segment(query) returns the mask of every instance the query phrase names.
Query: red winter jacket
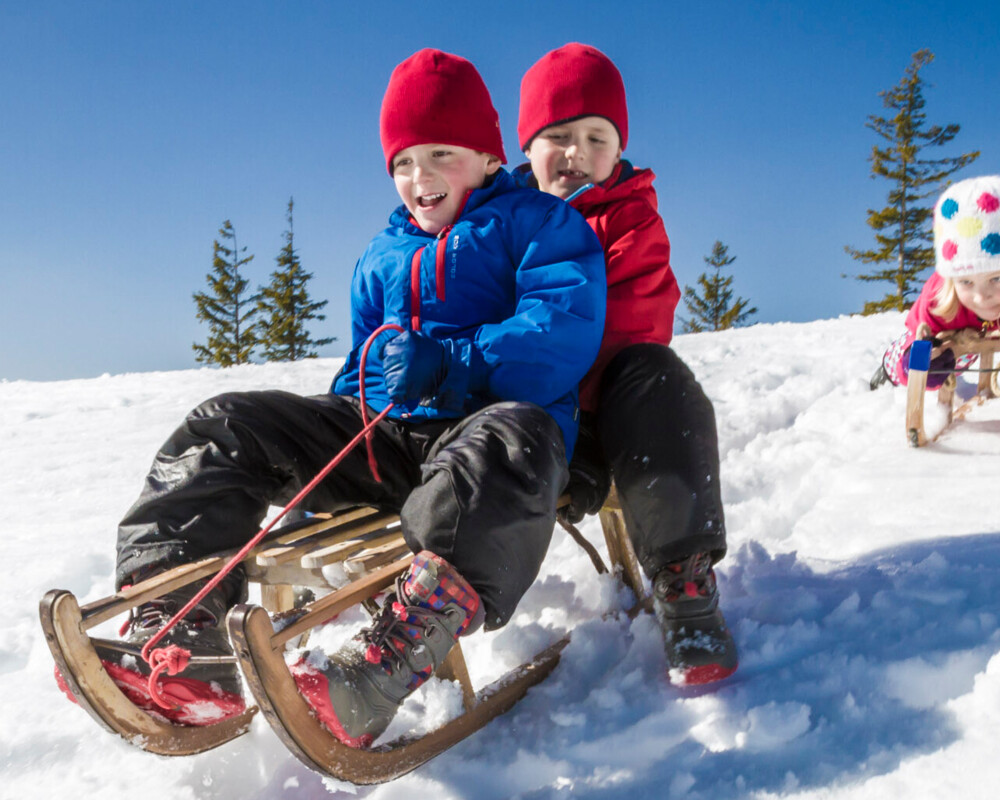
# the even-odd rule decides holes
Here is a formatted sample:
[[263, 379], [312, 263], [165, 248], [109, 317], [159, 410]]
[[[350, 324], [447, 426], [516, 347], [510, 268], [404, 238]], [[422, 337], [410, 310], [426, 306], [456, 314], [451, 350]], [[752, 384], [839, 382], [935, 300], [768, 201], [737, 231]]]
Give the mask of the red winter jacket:
[[[944, 279], [935, 271], [924, 285], [917, 299], [909, 311], [905, 320], [906, 330], [888, 349], [883, 358], [883, 365], [892, 383], [896, 385], [906, 385], [908, 376], [908, 356], [910, 347], [916, 336], [916, 332], [921, 323], [926, 323], [933, 334], [967, 328], [981, 329], [985, 323], [973, 312], [959, 303], [957, 315], [952, 319], [947, 321], [935, 314], [932, 307], [935, 298], [943, 283]], [[975, 360], [976, 356], [963, 356], [955, 367], [960, 369], [967, 366]]]
[[603, 339], [597, 359], [580, 384], [580, 406], [585, 411], [595, 411], [598, 403], [600, 379], [604, 369], [616, 353], [628, 345], [639, 343], [669, 344], [672, 338], [674, 315], [681, 294], [670, 264], [670, 245], [663, 222], [657, 211], [657, 197], [652, 185], [655, 175], [650, 169], [634, 169], [628, 161], [621, 161], [607, 181], [585, 190], [569, 201], [586, 219], [599, 238], [605, 254], [607, 281], [607, 307]]

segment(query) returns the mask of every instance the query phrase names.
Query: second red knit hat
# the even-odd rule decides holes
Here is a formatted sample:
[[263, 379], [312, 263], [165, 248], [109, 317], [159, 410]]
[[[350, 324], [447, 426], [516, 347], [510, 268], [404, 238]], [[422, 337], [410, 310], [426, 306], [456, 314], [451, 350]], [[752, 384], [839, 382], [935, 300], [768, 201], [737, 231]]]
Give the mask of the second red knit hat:
[[617, 127], [623, 151], [628, 141], [628, 118], [624, 84], [619, 71], [608, 57], [596, 48], [578, 43], [569, 43], [544, 55], [525, 74], [521, 83], [518, 134], [521, 150], [526, 149], [534, 137], [544, 128], [554, 124], [586, 116], [600, 116], [608, 119]]
[[392, 159], [399, 151], [415, 145], [436, 143], [460, 146], [497, 156], [502, 163], [506, 163], [498, 117], [485, 84], [474, 66], [466, 59], [436, 49], [421, 49], [394, 68], [382, 102], [380, 118], [380, 134], [388, 171], [392, 175]]

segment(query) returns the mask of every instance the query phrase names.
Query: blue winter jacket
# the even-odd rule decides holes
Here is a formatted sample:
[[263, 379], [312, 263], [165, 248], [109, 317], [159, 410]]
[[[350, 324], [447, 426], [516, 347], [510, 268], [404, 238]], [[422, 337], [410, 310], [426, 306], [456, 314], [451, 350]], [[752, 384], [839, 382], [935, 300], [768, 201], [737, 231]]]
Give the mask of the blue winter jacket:
[[[577, 436], [577, 385], [596, 357], [602, 339], [606, 294], [605, 264], [601, 244], [582, 216], [563, 200], [534, 190], [519, 188], [502, 168], [488, 186], [471, 191], [455, 222], [433, 237], [415, 225], [403, 204], [392, 213], [389, 227], [376, 236], [356, 265], [352, 283], [352, 349], [330, 390], [337, 394], [359, 396], [359, 363], [364, 343], [378, 326], [392, 322], [446, 342], [456, 357], [434, 403], [413, 408], [394, 407], [389, 416], [417, 418], [461, 418], [493, 402], [508, 400], [531, 401], [547, 410], [561, 428], [568, 460]], [[379, 341], [370, 348], [366, 361], [365, 393], [368, 405], [380, 412], [390, 401], [384, 386]]]

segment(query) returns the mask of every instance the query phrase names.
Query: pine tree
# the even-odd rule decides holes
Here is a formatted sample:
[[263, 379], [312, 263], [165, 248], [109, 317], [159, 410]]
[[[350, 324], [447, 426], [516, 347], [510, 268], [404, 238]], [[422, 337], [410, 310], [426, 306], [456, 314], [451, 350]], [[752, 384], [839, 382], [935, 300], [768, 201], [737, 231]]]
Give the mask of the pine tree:
[[741, 297], [733, 300], [733, 276], [723, 276], [722, 271], [736, 260], [735, 256], [729, 257], [728, 247], [720, 241], [716, 241], [713, 246], [711, 255], [703, 260], [715, 271], [710, 274], [706, 272], [699, 275], [698, 282], [702, 292], [701, 296], [693, 287], [686, 286], [684, 290], [684, 301], [692, 319], [683, 320], [684, 333], [708, 331], [717, 331], [745, 325], [750, 316], [757, 313], [757, 307], [748, 308], [749, 301]]
[[254, 259], [253, 255], [241, 257], [247, 247], [239, 248], [235, 230], [227, 219], [219, 230], [222, 241], [215, 239], [213, 249], [213, 272], [205, 275], [210, 291], [193, 293], [198, 319], [209, 324], [209, 335], [206, 344], [192, 344], [198, 362], [226, 367], [249, 362], [254, 349], [258, 344], [254, 319], [257, 312], [258, 295], [247, 296], [248, 279], [241, 276], [240, 269]]
[[921, 49], [914, 54], [902, 80], [890, 90], [880, 92], [884, 106], [892, 112], [892, 117], [869, 115], [866, 125], [884, 140], [883, 146], [874, 145], [870, 157], [872, 178], [885, 178], [892, 183], [887, 199], [888, 205], [880, 210], [868, 209], [868, 224], [875, 232], [876, 246], [867, 250], [845, 249], [855, 259], [875, 266], [869, 274], [856, 275], [857, 279], [866, 282], [887, 282], [893, 287], [882, 299], [865, 303], [862, 313], [866, 315], [889, 310], [906, 310], [919, 288], [920, 273], [934, 264], [931, 224], [934, 203], [923, 202], [945, 188], [942, 184], [951, 174], [973, 162], [979, 155], [978, 150], [955, 157], [934, 159], [923, 154], [927, 148], [943, 146], [953, 140], [960, 130], [959, 124], [927, 127], [924, 93], [925, 82], [920, 75], [920, 70], [935, 58], [931, 50]]
[[276, 259], [277, 268], [271, 275], [271, 283], [261, 290], [257, 307], [263, 316], [258, 324], [258, 334], [264, 349], [265, 359], [275, 361], [293, 361], [317, 356], [315, 349], [334, 341], [335, 337], [312, 340], [305, 324], [312, 319], [325, 320], [325, 315], [316, 313], [326, 306], [328, 301], [311, 302], [306, 285], [313, 275], [304, 271], [294, 246], [293, 221], [293, 199], [290, 198], [287, 209], [288, 230], [284, 234], [285, 244]]

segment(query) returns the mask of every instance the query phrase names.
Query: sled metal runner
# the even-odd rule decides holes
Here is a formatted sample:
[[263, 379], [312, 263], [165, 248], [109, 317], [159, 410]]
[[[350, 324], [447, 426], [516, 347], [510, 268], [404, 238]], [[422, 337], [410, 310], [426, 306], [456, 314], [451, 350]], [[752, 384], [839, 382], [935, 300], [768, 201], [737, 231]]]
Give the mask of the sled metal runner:
[[[410, 771], [467, 737], [515, 705], [532, 686], [542, 681], [556, 666], [568, 635], [478, 692], [472, 686], [459, 643], [453, 649], [436, 675], [460, 683], [465, 710], [461, 716], [420, 737], [408, 736], [370, 750], [355, 750], [340, 743], [314, 716], [298, 692], [283, 656], [285, 645], [347, 609], [370, 601], [408, 569], [413, 557], [402, 538], [397, 515], [366, 507], [311, 517], [276, 530], [242, 562], [248, 579], [260, 584], [263, 606], [239, 605], [231, 611], [225, 623], [244, 677], [263, 714], [284, 744], [311, 769], [356, 784], [382, 783]], [[40, 603], [41, 623], [59, 672], [78, 703], [103, 727], [136, 746], [161, 755], [191, 755], [217, 747], [246, 732], [259, 708], [249, 706], [244, 713], [219, 723], [196, 727], [174, 724], [131, 703], [106, 672], [87, 631], [143, 603], [220, 571], [236, 550], [180, 566], [83, 607], [69, 591], [51, 590]], [[622, 581], [643, 599], [642, 580], [614, 488], [600, 516], [612, 561]], [[333, 592], [321, 569], [336, 562], [352, 580]], [[300, 608], [292, 608], [304, 587], [322, 596]], [[583, 542], [599, 572], [603, 566], [594, 548]], [[582, 537], [569, 523], [562, 524], [580, 542]], [[280, 621], [276, 632], [268, 611]]]
[[[914, 447], [922, 447], [935, 441], [953, 422], [963, 419], [968, 412], [989, 399], [999, 396], [998, 374], [994, 367], [994, 355], [1000, 351], [1000, 334], [996, 331], [986, 333], [973, 329], [940, 332], [936, 336], [931, 334], [929, 327], [924, 324], [919, 329], [912, 350], [907, 384], [906, 431], [908, 443]], [[979, 378], [975, 395], [957, 407], [955, 406], [956, 376], [952, 372], [938, 390], [938, 404], [946, 409], [946, 424], [932, 437], [927, 436], [924, 423], [924, 408], [929, 362], [947, 349], [952, 350], [956, 359], [964, 355], [977, 355], [979, 360]]]

